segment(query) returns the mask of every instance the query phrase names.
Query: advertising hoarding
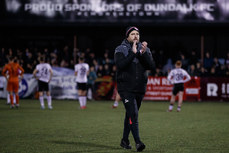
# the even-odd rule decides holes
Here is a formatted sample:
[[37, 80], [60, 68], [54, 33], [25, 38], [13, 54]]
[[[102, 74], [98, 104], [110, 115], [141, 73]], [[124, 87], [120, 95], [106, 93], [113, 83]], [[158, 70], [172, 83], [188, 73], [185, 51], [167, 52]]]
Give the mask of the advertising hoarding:
[[56, 22], [69, 24], [76, 23], [88, 24], [89, 23], [115, 24], [132, 23], [144, 24], [151, 23], [184, 23], [189, 22], [196, 23], [229, 22], [229, 1], [223, 0], [198, 0], [194, 1], [184, 0], [158, 0], [154, 1], [150, 0], [89, 0], [67, 0], [63, 1], [55, 0], [54, 1], [46, 0], [39, 1], [35, 0], [5, 0], [3, 5], [2, 22], [27, 23], [34, 24], [38, 23], [49, 24], [56, 23]]

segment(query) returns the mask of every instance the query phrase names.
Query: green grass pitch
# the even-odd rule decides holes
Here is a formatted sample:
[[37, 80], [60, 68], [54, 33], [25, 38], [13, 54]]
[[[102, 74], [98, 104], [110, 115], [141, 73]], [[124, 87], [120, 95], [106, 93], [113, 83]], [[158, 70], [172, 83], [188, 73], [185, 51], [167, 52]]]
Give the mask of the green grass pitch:
[[[130, 134], [130, 141], [133, 148], [130, 150], [124, 150], [119, 146], [122, 135], [124, 114], [124, 108], [122, 102], [117, 109], [110, 108], [114, 101], [89, 101], [85, 110], [80, 111], [78, 101], [68, 100], [53, 100], [53, 110], [41, 110], [40, 105], [38, 100], [20, 100], [20, 109], [11, 109], [5, 103], [6, 99], [0, 99], [0, 153], [119, 153], [136, 152], [132, 134]], [[166, 112], [169, 102], [143, 102], [139, 114], [139, 124], [141, 140], [145, 143], [146, 149], [142, 152], [151, 153], [229, 153], [229, 102], [185, 102], [181, 112]]]

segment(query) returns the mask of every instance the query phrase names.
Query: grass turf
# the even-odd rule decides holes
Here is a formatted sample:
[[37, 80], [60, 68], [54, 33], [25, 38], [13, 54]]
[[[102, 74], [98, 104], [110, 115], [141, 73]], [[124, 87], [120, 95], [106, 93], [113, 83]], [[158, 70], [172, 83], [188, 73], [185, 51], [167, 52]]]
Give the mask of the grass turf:
[[[6, 100], [0, 99], [0, 153], [91, 153], [116, 153], [135, 152], [135, 145], [131, 133], [129, 138], [133, 148], [132, 150], [124, 150], [119, 146], [122, 135], [124, 114], [124, 108], [122, 103], [117, 109], [111, 109], [112, 101], [88, 101], [88, 108], [80, 111], [78, 102], [69, 100], [53, 100], [53, 110], [40, 110], [39, 100], [20, 100], [21, 107], [18, 109], [9, 109], [9, 105], [5, 105]], [[144, 152], [173, 153], [229, 153], [229, 103], [215, 102], [185, 102], [181, 112], [166, 112], [168, 106], [168, 102], [143, 102], [142, 106], [139, 113], [139, 121], [140, 135], [142, 140], [146, 146]]]

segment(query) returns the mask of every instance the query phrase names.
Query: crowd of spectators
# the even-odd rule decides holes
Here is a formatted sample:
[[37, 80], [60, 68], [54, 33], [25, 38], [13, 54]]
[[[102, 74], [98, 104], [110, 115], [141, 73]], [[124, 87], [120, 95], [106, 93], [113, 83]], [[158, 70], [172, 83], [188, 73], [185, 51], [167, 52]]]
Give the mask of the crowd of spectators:
[[[155, 58], [157, 67], [155, 71], [156, 72], [152, 72], [151, 76], [167, 76], [168, 72], [175, 67], [173, 63], [177, 60], [181, 60], [182, 62], [182, 68], [184, 68], [191, 76], [210, 77], [208, 76], [220, 77], [224, 77], [229, 76], [229, 51], [227, 54], [224, 58], [212, 57], [209, 52], [205, 52], [205, 55], [202, 61], [196, 54], [196, 51], [192, 51], [189, 56], [186, 57], [183, 53], [178, 54], [175, 59], [169, 58], [164, 58], [165, 56], [161, 53], [158, 54], [160, 55], [155, 54]], [[168, 61], [164, 64], [163, 61]]]
[[[63, 67], [67, 68], [74, 69], [74, 65], [77, 64], [79, 56], [84, 56], [86, 60], [90, 67], [93, 67], [97, 77], [101, 77], [105, 75], [110, 75], [115, 78], [115, 74], [116, 68], [114, 62], [114, 51], [106, 50], [101, 54], [96, 54], [96, 51], [92, 51], [89, 47], [85, 50], [80, 50], [77, 48], [72, 49], [68, 46], [66, 46], [62, 49], [52, 49], [45, 48], [41, 50], [36, 48], [30, 49], [31, 48], [19, 49], [5, 48], [1, 48], [0, 57], [0, 71], [2, 71], [3, 66], [8, 62], [8, 58], [12, 56], [17, 58], [18, 63], [25, 69], [25, 73], [32, 73], [35, 67], [39, 62], [39, 57], [44, 56], [47, 62], [54, 67]], [[152, 50], [152, 54], [156, 64], [156, 69], [152, 71], [149, 71], [149, 75], [154, 76], [166, 76], [170, 70], [174, 68], [174, 64], [176, 60], [182, 60], [182, 67], [192, 76], [202, 76], [200, 77], [211, 76], [217, 77], [219, 76], [224, 77], [229, 76], [229, 51], [224, 58], [212, 57], [209, 52], [205, 52], [205, 56], [203, 61], [197, 56], [197, 52], [193, 51], [188, 55], [183, 54], [182, 52], [178, 54], [175, 58], [167, 57], [165, 52], [163, 50], [157, 51]]]

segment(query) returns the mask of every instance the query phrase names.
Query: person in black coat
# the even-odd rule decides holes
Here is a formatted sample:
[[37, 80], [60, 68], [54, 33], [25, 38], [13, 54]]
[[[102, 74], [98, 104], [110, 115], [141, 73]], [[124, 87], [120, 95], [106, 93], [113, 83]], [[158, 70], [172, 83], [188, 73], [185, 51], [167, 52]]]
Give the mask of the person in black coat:
[[125, 107], [126, 111], [124, 124], [123, 137], [120, 146], [126, 149], [131, 149], [130, 143], [128, 138], [131, 131], [135, 141], [137, 151], [141, 151], [145, 148], [145, 144], [141, 142], [139, 134], [138, 121], [138, 113], [140, 106], [146, 91], [147, 80], [148, 80], [147, 70], [151, 70], [155, 69], [155, 64], [150, 50], [147, 46], [147, 42], [140, 42], [139, 28], [133, 26], [127, 28], [126, 33], [126, 37], [121, 44], [115, 49], [114, 60], [117, 67], [117, 71], [116, 75], [118, 92], [119, 93]]

